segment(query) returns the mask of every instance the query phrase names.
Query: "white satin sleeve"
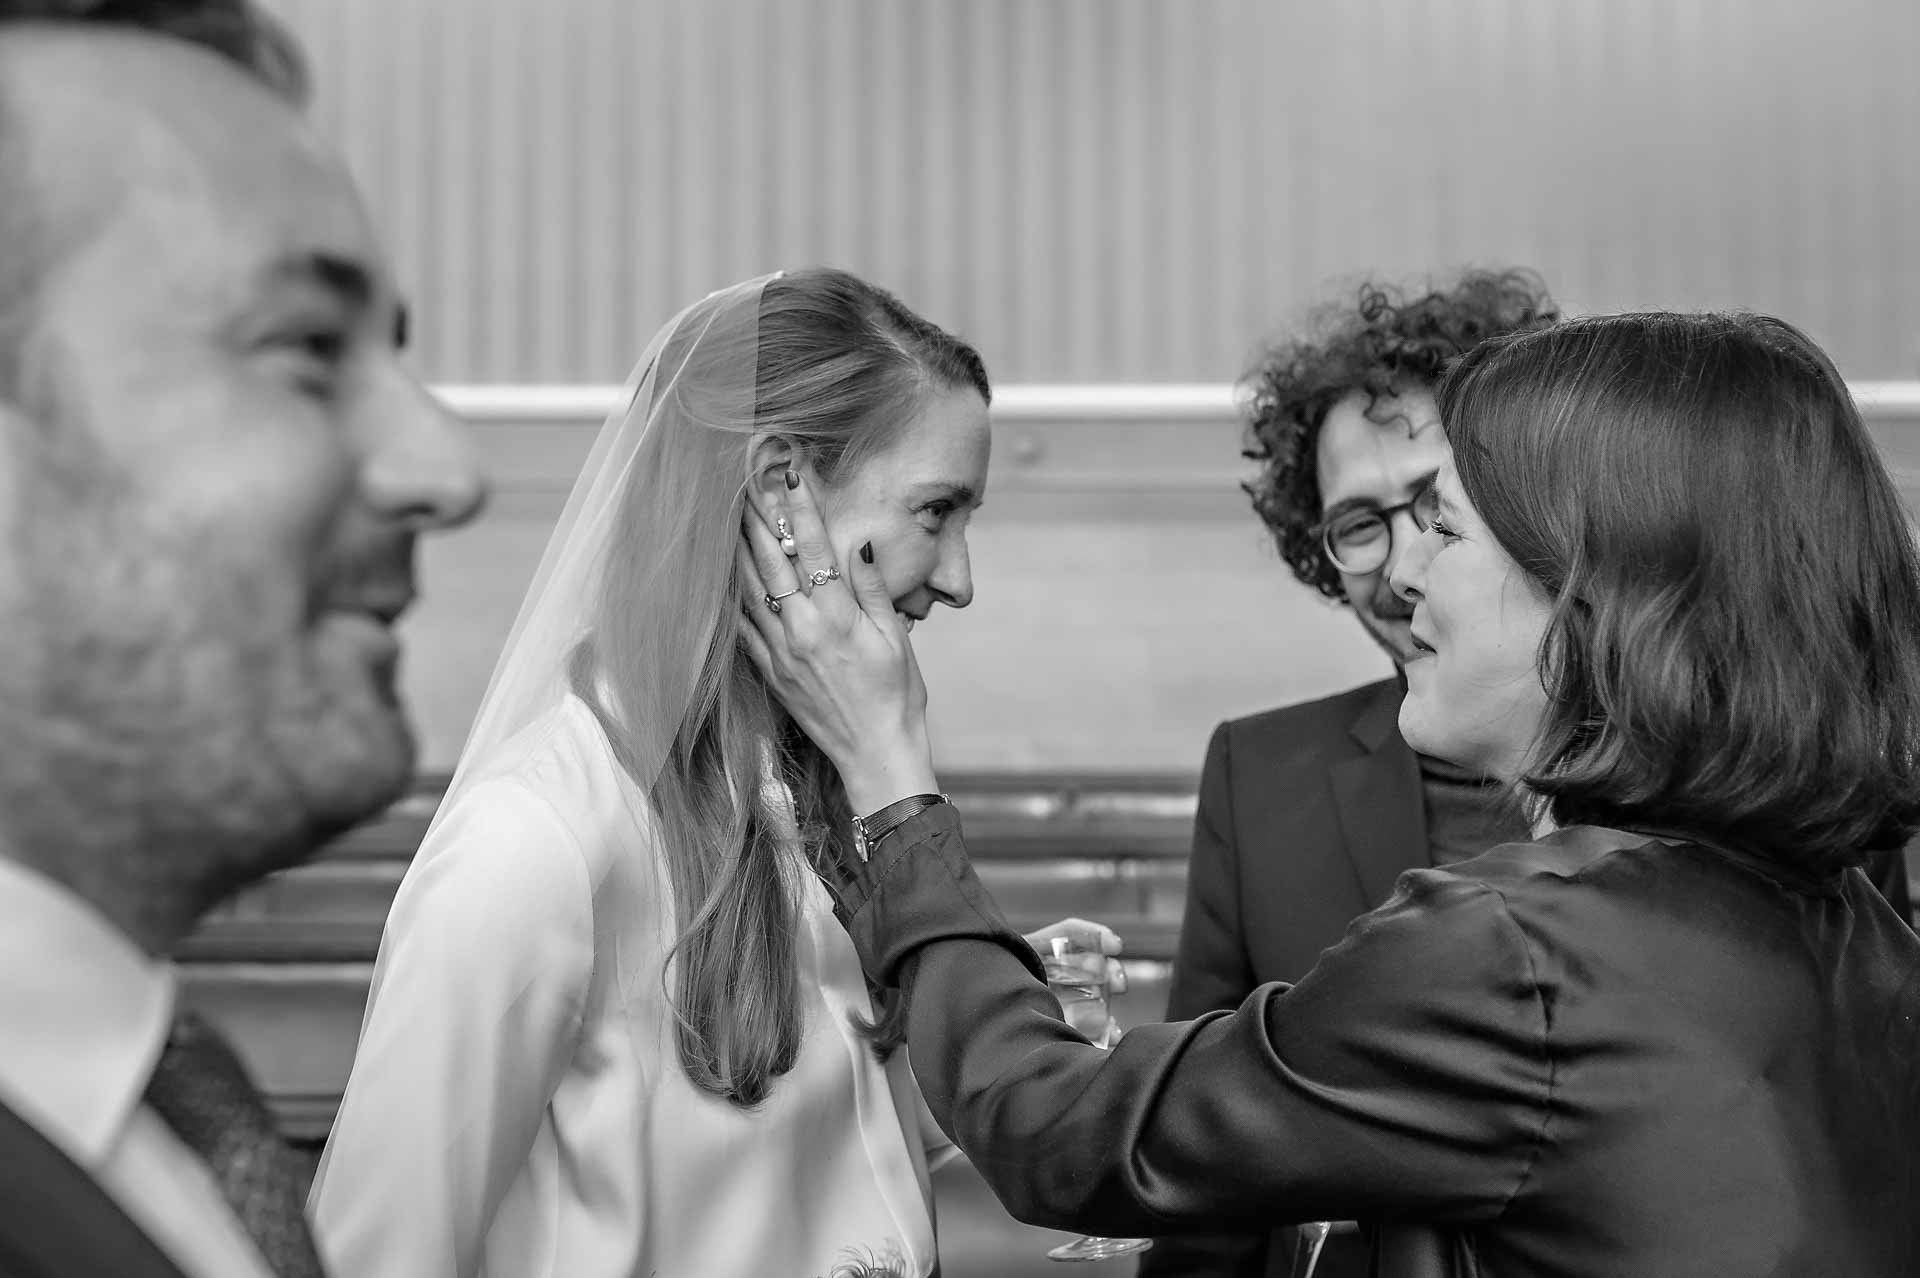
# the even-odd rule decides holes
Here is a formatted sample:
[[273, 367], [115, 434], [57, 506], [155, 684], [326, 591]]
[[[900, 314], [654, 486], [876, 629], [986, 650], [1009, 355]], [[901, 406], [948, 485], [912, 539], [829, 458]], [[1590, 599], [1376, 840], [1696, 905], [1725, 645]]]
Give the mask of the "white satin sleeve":
[[352, 1074], [313, 1187], [308, 1209], [329, 1271], [369, 1278], [468, 1278], [478, 1272], [486, 1234], [503, 1197], [525, 1165], [548, 1104], [573, 1059], [593, 970], [592, 885], [586, 861], [571, 831], [548, 802], [511, 777], [480, 782], [443, 816], [410, 868], [388, 917]]

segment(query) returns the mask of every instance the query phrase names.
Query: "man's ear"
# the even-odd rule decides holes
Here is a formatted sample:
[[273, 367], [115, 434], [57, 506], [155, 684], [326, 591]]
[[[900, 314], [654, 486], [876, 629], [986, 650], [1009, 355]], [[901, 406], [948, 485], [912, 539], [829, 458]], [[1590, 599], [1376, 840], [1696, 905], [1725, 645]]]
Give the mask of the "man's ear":
[[750, 444], [747, 500], [760, 515], [769, 529], [774, 528], [776, 519], [784, 515], [788, 491], [785, 480], [788, 467], [801, 464], [790, 441], [784, 436], [768, 434], [755, 436]]

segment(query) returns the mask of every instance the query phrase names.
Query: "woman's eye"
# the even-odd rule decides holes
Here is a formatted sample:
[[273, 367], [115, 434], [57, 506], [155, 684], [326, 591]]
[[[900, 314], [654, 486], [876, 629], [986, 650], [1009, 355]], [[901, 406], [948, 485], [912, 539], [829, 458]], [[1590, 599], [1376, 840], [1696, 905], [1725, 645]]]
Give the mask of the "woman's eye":
[[1454, 541], [1457, 535], [1444, 524], [1441, 520], [1436, 517], [1430, 520], [1428, 525], [1431, 530], [1441, 535], [1444, 541]]
[[921, 508], [921, 514], [930, 518], [936, 525], [942, 522], [954, 511], [955, 507], [951, 501], [941, 500], [929, 503]]

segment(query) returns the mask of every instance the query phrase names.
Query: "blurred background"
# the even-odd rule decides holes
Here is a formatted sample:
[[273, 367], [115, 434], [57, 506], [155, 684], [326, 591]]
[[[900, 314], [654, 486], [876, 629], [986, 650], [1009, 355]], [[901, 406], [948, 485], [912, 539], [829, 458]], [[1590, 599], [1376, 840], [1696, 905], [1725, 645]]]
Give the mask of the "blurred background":
[[1336, 5], [1262, 0], [272, 0], [310, 46], [319, 75], [316, 117], [348, 153], [419, 301], [418, 347], [423, 370], [436, 381], [529, 384], [619, 381], [651, 331], [686, 301], [724, 283], [781, 267], [828, 261], [871, 276], [978, 343], [1000, 382], [1211, 382], [1234, 377], [1251, 343], [1340, 276], [1415, 274], [1467, 261], [1535, 264], [1577, 310], [1748, 305], [1800, 322], [1857, 378], [1912, 377], [1920, 353], [1917, 272], [1920, 8], [1901, 0], [1354, 0]]
[[868, 276], [981, 347], [1000, 393], [994, 485], [975, 538], [979, 604], [919, 631], [947, 765], [1137, 770], [1196, 768], [1207, 729], [1221, 716], [1344, 686], [1384, 671], [1347, 622], [1289, 583], [1243, 500], [1230, 388], [1259, 343], [1369, 274], [1410, 280], [1472, 264], [1531, 264], [1570, 311], [1739, 306], [1775, 312], [1807, 328], [1858, 384], [1920, 376], [1920, 80], [1920, 5], [1890, 0], [1356, 0], [1338, 5], [1238, 0], [270, 0], [309, 45], [318, 74], [316, 123], [346, 151], [412, 294], [420, 368], [477, 421], [501, 496], [481, 526], [429, 551], [426, 594], [407, 683], [426, 726], [427, 767], [449, 767], [544, 537], [610, 395], [658, 324], [705, 291], [782, 266], [833, 263]]
[[[1920, 485], [1920, 8], [1910, 0], [1056, 0], [266, 0], [306, 42], [317, 74], [316, 125], [344, 149], [411, 295], [419, 368], [473, 424], [497, 490], [478, 525], [427, 545], [403, 681], [424, 733], [420, 792], [312, 866], [268, 884], [211, 921], [188, 967], [198, 997], [233, 1026], [293, 1132], [318, 1141], [344, 1079], [380, 923], [600, 416], [655, 327], [704, 292], [775, 268], [830, 263], [865, 275], [980, 347], [995, 381], [995, 452], [987, 504], [971, 535], [978, 602], [914, 632], [931, 690], [942, 779], [962, 794], [985, 876], [1022, 923], [1085, 913], [1125, 933], [1136, 976], [1123, 1019], [1157, 1019], [1181, 905], [1192, 792], [1207, 734], [1220, 719], [1353, 685], [1388, 672], [1352, 620], [1292, 583], [1246, 505], [1233, 386], [1259, 345], [1370, 275], [1416, 282], [1469, 265], [1531, 265], [1569, 312], [1737, 306], [1781, 314], [1824, 343], [1853, 384], [1911, 502]], [[940, 1186], [946, 1275], [1040, 1273], [1040, 1231], [1019, 1231], [958, 1172]]]

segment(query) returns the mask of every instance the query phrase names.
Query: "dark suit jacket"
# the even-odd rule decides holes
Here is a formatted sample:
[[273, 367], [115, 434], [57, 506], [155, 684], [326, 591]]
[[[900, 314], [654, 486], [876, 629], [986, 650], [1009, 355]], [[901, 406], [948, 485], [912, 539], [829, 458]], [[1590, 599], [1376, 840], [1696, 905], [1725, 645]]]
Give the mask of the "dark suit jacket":
[[[1296, 982], [1311, 969], [1322, 951], [1339, 942], [1352, 920], [1384, 903], [1402, 871], [1429, 866], [1428, 841], [1418, 758], [1401, 737], [1396, 723], [1405, 685], [1397, 676], [1324, 698], [1221, 723], [1209, 742], [1194, 831], [1185, 911], [1167, 1018], [1180, 1021], [1239, 1006], [1256, 987], [1272, 981]], [[1293, 1257], [1292, 1233], [1162, 1239], [1139, 1266], [1142, 1278], [1285, 1278]], [[1871, 870], [1877, 885], [1904, 920], [1912, 917], [1904, 858], [1896, 853], [1881, 857]], [[1316, 1278], [1361, 1278], [1366, 1269], [1360, 1240], [1334, 1236]]]
[[1263, 985], [1235, 1012], [1134, 1029], [1103, 1053], [1065, 1026], [1028, 949], [972, 874], [955, 812], [943, 805], [908, 820], [843, 890], [842, 910], [869, 975], [906, 992], [911, 1062], [932, 1111], [1016, 1218], [1051, 1227], [1123, 1236], [1343, 1218], [1372, 1222], [1383, 1278], [1486, 1273], [1549, 1278], [1808, 1278], [1920, 1274], [1920, 988], [1920, 942], [1858, 870], [1805, 878], [1752, 856], [1617, 831], [1579, 827], [1443, 869], [1408, 871], [1389, 903], [1360, 921], [1296, 986]]
[[183, 1278], [182, 1274], [84, 1171], [12, 1110], [0, 1104], [0, 1278], [79, 1278], [91, 1275], [111, 1275], [115, 1278]]

